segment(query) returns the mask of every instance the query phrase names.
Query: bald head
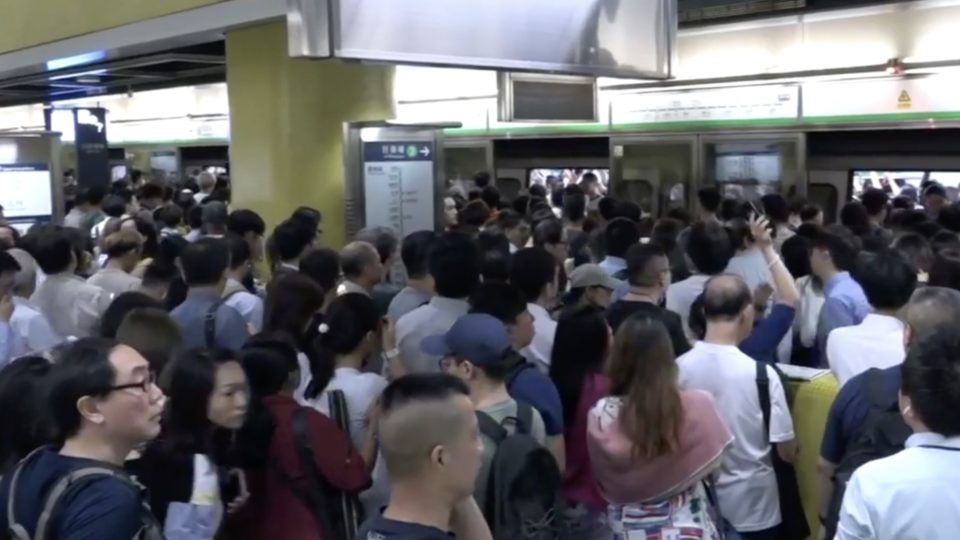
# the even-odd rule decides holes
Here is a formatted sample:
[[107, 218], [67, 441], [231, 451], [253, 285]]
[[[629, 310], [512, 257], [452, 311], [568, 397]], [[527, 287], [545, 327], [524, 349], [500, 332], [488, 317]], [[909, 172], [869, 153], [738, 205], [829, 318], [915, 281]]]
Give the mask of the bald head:
[[737, 318], [746, 308], [752, 304], [752, 295], [749, 288], [740, 277], [729, 274], [720, 274], [710, 279], [704, 289], [704, 313], [707, 321], [729, 321]]
[[905, 322], [909, 326], [912, 342], [932, 333], [944, 325], [955, 325], [960, 318], [960, 292], [955, 290], [942, 287], [924, 287], [915, 291], [906, 307], [904, 314]]
[[379, 427], [381, 449], [391, 478], [402, 479], [416, 477], [421, 474], [430, 462], [433, 449], [439, 446], [450, 447], [468, 425], [473, 412], [469, 397], [469, 389], [457, 378], [442, 374], [422, 374], [403, 377], [393, 382], [384, 390], [381, 400], [382, 410]]

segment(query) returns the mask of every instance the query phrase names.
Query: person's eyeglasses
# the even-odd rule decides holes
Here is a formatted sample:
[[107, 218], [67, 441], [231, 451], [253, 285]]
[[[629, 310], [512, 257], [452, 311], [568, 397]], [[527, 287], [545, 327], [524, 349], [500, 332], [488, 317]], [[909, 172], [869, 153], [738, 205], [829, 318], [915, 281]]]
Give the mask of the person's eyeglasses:
[[107, 391], [108, 394], [116, 391], [131, 389], [139, 389], [145, 394], [149, 393], [152, 387], [156, 383], [157, 377], [155, 373], [151, 370], [143, 381], [121, 385], [111, 386]]

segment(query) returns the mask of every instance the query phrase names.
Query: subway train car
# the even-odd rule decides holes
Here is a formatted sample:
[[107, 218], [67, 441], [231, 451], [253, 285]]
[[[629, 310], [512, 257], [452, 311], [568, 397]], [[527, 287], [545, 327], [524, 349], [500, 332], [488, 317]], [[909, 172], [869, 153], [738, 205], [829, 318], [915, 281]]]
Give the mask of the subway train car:
[[508, 198], [551, 176], [573, 181], [588, 170], [597, 174], [609, 193], [638, 202], [648, 212], [659, 216], [675, 206], [695, 210], [695, 191], [705, 185], [717, 185], [725, 194], [752, 199], [775, 192], [788, 197], [803, 196], [822, 207], [828, 220], [835, 219], [845, 201], [858, 197], [865, 187], [882, 187], [892, 195], [918, 195], [921, 182], [932, 179], [945, 187], [951, 200], [957, 200], [960, 177], [960, 127], [948, 126], [931, 129], [923, 124], [894, 123], [874, 126], [825, 126], [814, 129], [800, 127], [778, 130], [747, 128], [734, 130], [639, 132], [599, 129], [595, 133], [546, 128], [517, 133], [507, 129], [478, 136], [465, 130], [451, 130], [446, 137], [444, 162], [448, 181], [466, 180], [479, 170], [494, 171], [498, 186]]

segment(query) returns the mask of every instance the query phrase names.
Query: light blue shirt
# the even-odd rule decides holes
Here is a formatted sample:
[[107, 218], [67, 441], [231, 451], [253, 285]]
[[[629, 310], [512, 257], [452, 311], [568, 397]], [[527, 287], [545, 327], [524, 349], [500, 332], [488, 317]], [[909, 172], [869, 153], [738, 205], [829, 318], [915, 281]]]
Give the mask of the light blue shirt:
[[629, 283], [625, 280], [621, 280], [616, 277], [616, 274], [627, 269], [627, 265], [626, 260], [620, 257], [608, 256], [597, 265], [609, 275], [618, 281], [618, 286], [613, 292], [612, 302], [620, 300], [629, 293]]
[[907, 440], [903, 451], [888, 457], [868, 462], [855, 471], [845, 492], [838, 527], [836, 540], [901, 540], [905, 539], [954, 540], [960, 530], [960, 456], [960, 437], [947, 437], [934, 433], [916, 433]]
[[608, 256], [597, 265], [612, 277], [616, 277], [617, 273], [627, 269], [627, 264], [624, 258], [612, 256]]
[[[235, 309], [254, 330], [256, 333], [261, 331], [263, 327], [264, 309], [264, 303], [261, 298], [245, 290], [238, 290], [238, 292], [233, 293], [225, 300], [225, 304]], [[232, 289], [236, 287], [243, 287], [240, 283], [232, 279], [228, 280], [227, 288]]]
[[840, 272], [824, 285], [825, 302], [819, 316], [817, 336], [818, 347], [822, 365], [826, 360], [826, 342], [830, 332], [837, 328], [858, 325], [873, 311], [861, 286], [852, 278], [848, 272]]
[[56, 332], [42, 313], [26, 299], [14, 296], [13, 299], [15, 306], [9, 325], [12, 331], [10, 353], [14, 359], [33, 353], [48, 351], [65, 341], [65, 338]]
[[12, 347], [14, 339], [14, 335], [10, 325], [6, 322], [0, 322], [0, 368], [6, 365], [11, 359], [12, 353]]

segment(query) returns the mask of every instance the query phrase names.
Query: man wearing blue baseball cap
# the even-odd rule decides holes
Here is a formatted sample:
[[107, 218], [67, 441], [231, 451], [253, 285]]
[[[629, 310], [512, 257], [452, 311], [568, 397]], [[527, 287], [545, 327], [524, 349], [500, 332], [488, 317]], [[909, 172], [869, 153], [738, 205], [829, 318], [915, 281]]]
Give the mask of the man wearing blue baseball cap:
[[[469, 386], [475, 410], [488, 416], [508, 430], [514, 429], [521, 407], [508, 393], [506, 379], [519, 357], [512, 347], [511, 339], [506, 327], [498, 318], [485, 314], [468, 314], [458, 319], [447, 333], [428, 337], [422, 341], [421, 348], [425, 354], [440, 357], [440, 368], [446, 373], [457, 376]], [[481, 465], [474, 493], [480, 508], [486, 508], [486, 495], [491, 463], [496, 452], [496, 443], [488, 436], [481, 434], [484, 449], [481, 458]], [[531, 410], [529, 432], [542, 446], [546, 438], [544, 423], [539, 413], [524, 403], [523, 408]]]

